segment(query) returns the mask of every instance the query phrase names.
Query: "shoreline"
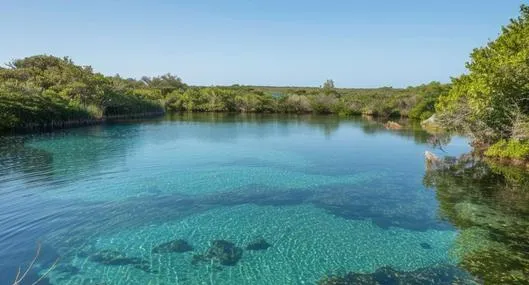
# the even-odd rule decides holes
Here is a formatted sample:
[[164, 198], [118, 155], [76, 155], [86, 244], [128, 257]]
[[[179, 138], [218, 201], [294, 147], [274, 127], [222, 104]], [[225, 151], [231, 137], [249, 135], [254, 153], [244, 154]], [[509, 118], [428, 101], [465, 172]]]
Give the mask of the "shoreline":
[[110, 115], [99, 118], [91, 118], [61, 121], [53, 121], [45, 123], [24, 123], [14, 128], [6, 130], [0, 132], [0, 136], [10, 135], [11, 134], [30, 133], [44, 131], [48, 131], [61, 130], [88, 126], [99, 125], [111, 122], [116, 122], [129, 119], [152, 118], [164, 116], [166, 113], [162, 111], [158, 112], [150, 112], [120, 115]]
[[80, 127], [98, 125], [106, 123], [118, 122], [124, 120], [150, 118], [162, 117], [166, 115], [192, 113], [242, 114], [282, 114], [305, 115], [332, 115], [340, 118], [345, 117], [365, 117], [373, 119], [382, 119], [390, 121], [397, 119], [411, 119], [406, 116], [383, 116], [360, 114], [358, 115], [342, 116], [336, 113], [295, 112], [217, 112], [213, 111], [209, 112], [176, 112], [158, 111], [156, 112], [150, 112], [116, 115], [109, 115], [98, 118], [93, 118], [77, 119], [65, 121], [52, 121], [45, 123], [24, 123], [19, 126], [10, 129], [0, 130], [0, 136], [15, 134], [34, 133], [32, 132], [48, 131], [61, 130]]

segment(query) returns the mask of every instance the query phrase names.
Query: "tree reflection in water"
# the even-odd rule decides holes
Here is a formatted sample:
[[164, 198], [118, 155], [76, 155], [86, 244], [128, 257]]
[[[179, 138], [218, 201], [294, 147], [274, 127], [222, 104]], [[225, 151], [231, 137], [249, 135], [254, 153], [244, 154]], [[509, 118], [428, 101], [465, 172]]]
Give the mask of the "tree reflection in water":
[[474, 275], [479, 277], [487, 284], [529, 284], [529, 177], [527, 170], [503, 165], [489, 161], [472, 161], [469, 155], [449, 167], [426, 171], [424, 179], [424, 185], [435, 189], [439, 205], [440, 216], [450, 222], [461, 231], [452, 252], [460, 261], [460, 265]]

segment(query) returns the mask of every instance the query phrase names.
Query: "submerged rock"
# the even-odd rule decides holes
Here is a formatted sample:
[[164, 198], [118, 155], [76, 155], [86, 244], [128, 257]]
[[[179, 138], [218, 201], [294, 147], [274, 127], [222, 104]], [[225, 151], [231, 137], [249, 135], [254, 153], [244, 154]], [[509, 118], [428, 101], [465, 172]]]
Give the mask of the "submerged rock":
[[423, 268], [410, 272], [398, 271], [390, 267], [383, 267], [370, 274], [356, 273], [351, 272], [343, 276], [329, 276], [320, 280], [317, 284], [322, 285], [376, 285], [380, 284], [411, 285], [461, 284], [479, 284], [478, 281], [467, 273], [452, 265], [442, 265], [438, 266]]
[[235, 244], [231, 242], [223, 240], [215, 240], [208, 249], [205, 254], [195, 254], [192, 259], [191, 263], [195, 265], [200, 262], [204, 262], [217, 261], [222, 265], [229, 266], [234, 266], [242, 257], [243, 250], [239, 247], [235, 246]]
[[420, 242], [420, 246], [424, 249], [432, 249], [432, 246], [429, 244], [425, 242], [421, 243]]
[[106, 265], [117, 266], [124, 266], [129, 265], [146, 272], [151, 272], [150, 263], [143, 259], [135, 257], [128, 257], [123, 253], [117, 251], [111, 250], [104, 250], [89, 256], [89, 260], [98, 263]]
[[218, 260], [222, 265], [229, 266], [234, 266], [242, 257], [243, 250], [239, 247], [235, 246], [235, 244], [231, 242], [223, 240], [215, 240], [207, 251], [205, 255], [206, 258], [211, 259]]
[[191, 251], [193, 251], [193, 247], [186, 241], [181, 239], [177, 239], [177, 240], [170, 241], [159, 245], [155, 247], [152, 249], [152, 253], [174, 253], [172, 252], [181, 253]]
[[254, 240], [247, 245], [246, 248], [248, 250], [265, 250], [272, 246], [263, 238], [259, 238], [255, 240]]

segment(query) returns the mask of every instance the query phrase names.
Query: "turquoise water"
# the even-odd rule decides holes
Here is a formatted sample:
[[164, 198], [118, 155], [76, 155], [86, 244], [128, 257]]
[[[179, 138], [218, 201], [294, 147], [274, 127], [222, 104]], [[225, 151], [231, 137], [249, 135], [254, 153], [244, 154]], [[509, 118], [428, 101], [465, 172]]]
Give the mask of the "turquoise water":
[[[433, 136], [424, 131], [411, 128], [401, 131], [387, 131], [380, 122], [360, 118], [340, 120], [335, 117], [256, 115], [194, 114], [143, 122], [133, 122], [74, 129], [45, 134], [5, 137], [0, 140], [0, 230], [0, 284], [10, 284], [19, 265], [27, 265], [33, 256], [38, 241], [42, 246], [41, 254], [27, 280], [36, 280], [59, 258], [56, 266], [46, 277], [47, 284], [314, 284], [325, 275], [349, 272], [371, 273], [387, 265], [403, 272], [441, 265], [456, 265], [459, 259], [454, 252], [459, 231], [447, 221], [439, 217], [435, 192], [423, 186], [425, 149], [439, 154], [456, 156], [469, 151], [465, 138], [453, 137], [442, 150], [429, 143]], [[232, 266], [224, 266], [213, 259], [192, 265], [193, 255], [205, 253], [213, 240], [227, 240], [242, 248], [257, 238], [263, 238], [272, 246], [262, 251], [243, 250], [242, 258]], [[154, 247], [175, 239], [184, 239], [195, 248], [190, 252], [152, 253]], [[109, 251], [123, 258], [102, 262], [93, 257]]]

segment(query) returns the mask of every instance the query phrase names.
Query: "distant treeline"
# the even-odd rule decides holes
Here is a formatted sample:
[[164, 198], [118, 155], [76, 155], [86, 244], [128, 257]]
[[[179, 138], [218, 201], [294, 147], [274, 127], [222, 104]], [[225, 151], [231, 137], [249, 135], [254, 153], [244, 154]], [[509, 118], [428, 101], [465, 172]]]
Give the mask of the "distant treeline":
[[70, 58], [62, 58], [46, 55], [38, 55], [12, 61], [0, 70], [0, 130], [8, 130], [52, 126], [66, 126], [100, 121], [105, 118], [133, 116], [144, 114], [160, 114], [164, 112], [247, 112], [304, 113], [335, 113], [343, 116], [365, 114], [376, 116], [401, 116], [419, 119], [424, 119], [433, 114], [435, 103], [440, 94], [448, 92], [449, 86], [435, 82], [425, 85], [403, 89], [386, 88], [368, 89], [335, 89], [333, 80], [327, 80], [321, 88], [300, 88], [258, 87], [234, 85], [227, 87], [194, 87], [186, 85], [179, 77], [170, 74], [154, 77], [144, 77], [140, 79], [126, 79], [119, 76], [107, 76], [94, 72], [90, 66], [77, 66]]

